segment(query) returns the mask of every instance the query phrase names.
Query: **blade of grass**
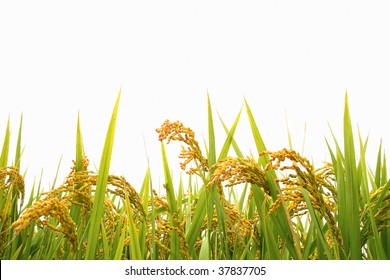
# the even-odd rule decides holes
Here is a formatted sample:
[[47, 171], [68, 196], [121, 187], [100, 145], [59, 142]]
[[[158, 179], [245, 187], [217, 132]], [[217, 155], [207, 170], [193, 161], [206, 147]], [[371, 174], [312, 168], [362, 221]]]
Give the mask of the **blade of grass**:
[[[275, 219], [274, 219], [277, 232], [283, 239], [287, 241], [286, 245], [288, 249], [295, 259], [299, 258], [296, 251], [296, 245], [294, 245], [293, 236], [291, 235], [291, 231], [288, 220], [290, 217], [286, 216], [282, 209], [279, 209], [276, 214]], [[250, 108], [248, 104], [245, 99], [246, 109], [250, 125], [257, 150], [259, 154], [266, 151], [266, 147], [260, 133]], [[277, 184], [275, 180], [277, 178], [276, 173], [273, 169], [265, 171], [265, 174], [272, 198], [275, 202], [278, 198], [279, 192]], [[262, 167], [264, 170], [269, 162], [269, 158], [268, 154], [263, 156], [259, 157], [258, 162], [261, 167]]]
[[9, 259], [13, 260], [17, 260], [19, 257], [19, 255], [24, 245], [24, 241], [15, 251], [11, 258]]
[[290, 131], [288, 123], [287, 113], [285, 110], [285, 119], [287, 134], [289, 146], [289, 147], [292, 151], [292, 140]]
[[234, 134], [238, 123], [239, 121], [242, 110], [242, 108], [241, 108], [230, 130], [222, 148], [219, 155], [218, 160], [218, 161], [225, 158], [228, 154], [228, 152], [232, 143]]
[[313, 207], [309, 196], [306, 190], [302, 187], [301, 186], [301, 190], [307, 205], [308, 211], [309, 209], [310, 216], [314, 223], [314, 225], [317, 231], [318, 237], [320, 240], [322, 246], [328, 259], [329, 260], [333, 259], [330, 248], [326, 241], [326, 238], [323, 231], [316, 213]]
[[[156, 217], [154, 197], [152, 182], [150, 182], [150, 197], [151, 209], [150, 214], [151, 226], [151, 230], [152, 236], [155, 236], [156, 234], [156, 224], [155, 217]], [[151, 238], [151, 244], [150, 248], [151, 252], [151, 258], [152, 260], [156, 260], [157, 258], [156, 244], [154, 238]]]
[[[245, 103], [246, 109], [249, 122], [255, 143], [258, 153], [260, 153], [267, 150], [256, 123], [249, 105], [245, 99]], [[269, 160], [269, 156], [265, 155], [264, 157], [260, 157], [259, 159], [259, 163], [264, 169], [267, 164], [268, 164]]]
[[7, 127], [5, 133], [2, 150], [0, 157], [0, 168], [2, 167], [6, 167], [8, 163], [8, 157], [10, 141], [10, 120], [8, 117]]
[[[15, 222], [18, 218], [20, 213], [20, 209], [18, 208], [21, 208], [24, 202], [24, 192], [19, 200], [18, 197], [17, 190], [13, 188], [12, 189], [12, 194], [13, 200], [11, 214], [10, 212], [11, 222]], [[21, 149], [21, 145], [22, 125], [23, 115], [21, 115], [17, 141], [16, 146], [15, 158], [13, 166], [14, 165], [18, 170], [20, 169]], [[20, 236], [18, 237], [13, 238], [11, 247], [11, 251], [17, 253], [15, 252], [19, 251], [17, 255], [18, 257], [21, 247], [20, 248], [19, 244], [21, 241]], [[13, 229], [11, 229], [11, 233], [10, 236], [13, 236]], [[18, 201], [20, 201], [19, 206], [18, 205]], [[19, 246], [19, 248], [16, 247]]]
[[388, 180], [387, 176], [387, 172], [386, 157], [385, 152], [383, 155], [382, 175], [381, 178], [381, 184], [379, 185], [384, 185], [386, 184]]
[[[390, 259], [390, 221], [387, 221], [386, 224], [388, 227], [383, 230], [381, 234], [383, 247], [385, 250], [387, 257], [387, 259]], [[381, 182], [382, 180], [381, 185], [385, 185], [387, 181], [387, 185], [389, 182], [387, 178], [387, 170], [386, 161], [386, 157], [384, 154], [383, 158], [382, 175]], [[390, 213], [389, 214], [390, 211], [387, 211], [388, 216]]]
[[128, 219], [128, 227], [130, 239], [130, 245], [131, 259], [134, 260], [142, 260], [143, 258], [142, 254], [141, 253], [141, 248], [139, 242], [139, 236], [134, 219], [133, 218], [133, 213], [128, 195], [125, 192], [126, 206], [126, 211]]
[[348, 96], [346, 92], [345, 98], [344, 119], [344, 145], [345, 167], [345, 204], [343, 208], [344, 212], [341, 212], [340, 215], [345, 215], [346, 224], [344, 226], [343, 230], [347, 232], [348, 239], [344, 240], [350, 250], [351, 255], [351, 259], [360, 260], [361, 256], [360, 223], [359, 218], [359, 189], [360, 183], [358, 180], [358, 175], [356, 165], [356, 158], [354, 146], [354, 140], [348, 102]]
[[14, 165], [19, 169], [20, 167], [21, 156], [22, 152], [21, 145], [22, 129], [23, 121], [23, 114], [21, 114], [20, 121], [19, 129], [18, 133], [18, 137], [16, 146], [15, 159]]
[[185, 218], [186, 222], [185, 227], [185, 233], [188, 233], [190, 226], [192, 223], [192, 219], [191, 217], [192, 211], [191, 207], [193, 203], [192, 178], [191, 174], [188, 179], [188, 186], [187, 193], [188, 197], [187, 206], [184, 210], [185, 214]]
[[[78, 114], [77, 126], [76, 139], [76, 163], [75, 168], [76, 166], [76, 171], [82, 171], [83, 169], [82, 161], [84, 157], [84, 152], [82, 136], [81, 130], [80, 119], [80, 114]], [[81, 186], [77, 186], [78, 188]]]
[[125, 229], [127, 228], [125, 227], [124, 226], [121, 230], [121, 234], [119, 239], [118, 246], [116, 248], [114, 259], [115, 260], [120, 260], [122, 259], [122, 255], [123, 251], [126, 233]]
[[208, 94], [207, 93], [208, 113], [208, 133], [209, 137], [208, 156], [208, 160], [209, 166], [212, 166], [216, 161], [216, 153], [215, 138], [213, 121], [211, 105], [210, 98]]
[[[224, 245], [224, 254], [226, 259], [230, 259], [230, 255], [229, 250], [227, 246], [228, 245], [226, 240], [227, 236], [227, 231], [225, 221], [226, 214], [223, 205], [223, 201], [217, 190], [217, 188], [214, 184], [208, 191], [208, 195], [212, 198], [212, 203], [208, 205], [208, 209], [209, 225], [212, 224], [212, 220], [214, 208], [214, 204], [217, 213], [219, 233], [222, 240], [222, 244]], [[229, 132], [219, 155], [218, 160], [224, 159], [227, 155], [232, 143], [234, 134], [239, 121], [242, 110], [241, 108]], [[210, 174], [211, 177], [211, 171]]]
[[223, 201], [222, 197], [218, 192], [216, 186], [212, 186], [211, 188], [206, 191], [210, 199], [208, 206], [207, 212], [209, 229], [210, 233], [212, 231], [211, 226], [213, 223], [213, 219], [214, 205], [217, 216], [218, 228], [217, 232], [220, 237], [222, 241], [222, 246], [218, 248], [221, 252], [222, 251], [225, 259], [231, 259], [230, 254], [228, 247], [227, 237], [226, 220], [227, 212], [226, 214], [223, 205]]
[[[80, 122], [80, 114], [78, 114], [77, 124], [76, 139], [76, 155], [75, 172], [78, 172], [83, 171], [83, 166], [82, 161], [84, 157], [83, 143], [82, 138]], [[72, 204], [70, 211], [70, 214], [75, 223], [75, 224], [79, 226], [78, 233], [80, 235], [83, 228], [80, 224], [80, 211], [81, 207], [80, 206], [76, 204]], [[79, 189], [82, 185], [81, 182], [79, 185], [75, 186], [75, 189]], [[77, 201], [80, 198], [76, 198]]]
[[[232, 146], [236, 154], [239, 158], [243, 158], [244, 157], [240, 149], [239, 148], [239, 147], [233, 137], [232, 142]], [[228, 128], [222, 119], [220, 115], [218, 115], [220, 120], [227, 135], [229, 134], [229, 130]]]
[[109, 260], [110, 258], [110, 253], [108, 241], [107, 234], [104, 223], [105, 222], [101, 221], [101, 230], [103, 249], [103, 259], [105, 260]]
[[[171, 176], [169, 166], [165, 149], [164, 142], [161, 142], [162, 154], [164, 171], [165, 183], [165, 187], [167, 195], [167, 199], [169, 210], [169, 218], [170, 224], [173, 228], [177, 228], [177, 224], [173, 217], [177, 215], [177, 206], [176, 199]], [[174, 230], [170, 230], [170, 260], [180, 260], [180, 242], [178, 232]]]
[[375, 171], [375, 186], [374, 184], [373, 189], [375, 192], [380, 185], [381, 187], [381, 182], [382, 182], [381, 178], [382, 166], [382, 141], [381, 139], [378, 152], [377, 161]]
[[[245, 101], [246, 109], [248, 118], [252, 132], [253, 137], [257, 150], [258, 154], [259, 154], [267, 150], [262, 137], [260, 133], [254, 118], [251, 110], [246, 100]], [[270, 189], [271, 194], [274, 200], [276, 200], [279, 193], [277, 189], [275, 179], [277, 178], [276, 175], [275, 171], [273, 169], [266, 172], [265, 173]], [[258, 161], [259, 165], [263, 168], [265, 168], [269, 162], [269, 156], [267, 155], [263, 155], [265, 156], [259, 157]]]
[[[192, 219], [192, 223], [186, 235], [186, 240], [190, 249], [190, 255], [194, 258], [196, 258], [195, 253], [193, 250], [196, 241], [199, 236], [200, 230], [207, 213], [208, 217], [213, 217], [213, 205], [209, 204], [210, 200], [209, 201], [210, 197], [207, 193], [207, 191], [213, 190], [214, 186], [209, 190], [205, 190], [203, 186], [199, 192], [199, 198], [195, 209], [193, 218]], [[237, 125], [240, 115], [241, 109], [226, 139], [219, 156], [218, 159], [219, 160], [227, 156], [229, 148], [232, 142], [235, 129]], [[209, 119], [213, 117], [209, 116]], [[204, 182], [204, 186], [205, 184], [208, 182]], [[212, 120], [208, 120], [211, 122]], [[210, 154], [210, 148], [209, 151]]]
[[281, 258], [277, 241], [277, 237], [278, 235], [274, 228], [272, 218], [268, 217], [267, 202], [264, 196], [264, 193], [261, 193], [259, 189], [256, 186], [252, 185], [253, 197], [259, 212], [261, 227], [261, 231], [264, 238], [264, 244], [266, 249], [264, 252], [264, 259], [276, 260], [280, 260]]
[[312, 241], [314, 241], [314, 232], [315, 226], [313, 223], [309, 223], [309, 227], [307, 231], [306, 229], [307, 236], [306, 234], [306, 242], [304, 243], [303, 254], [302, 258], [305, 260], [308, 260], [311, 254], [313, 254], [315, 249], [316, 243]]
[[104, 210], [104, 202], [110, 165], [113, 145], [115, 130], [116, 120], [119, 103], [120, 98], [121, 90], [120, 90], [116, 101], [109, 126], [107, 133], [98, 173], [96, 189], [91, 216], [90, 229], [89, 227], [88, 240], [85, 258], [90, 260], [95, 258], [100, 228], [100, 222], [103, 216]]
[[366, 145], [363, 145], [362, 140], [359, 133], [360, 153], [361, 157], [360, 159], [360, 163], [362, 178], [361, 182], [362, 184], [362, 190], [363, 198], [368, 209], [369, 218], [370, 220], [371, 228], [373, 235], [373, 245], [375, 249], [376, 259], [382, 259], [382, 260], [386, 259], [385, 253], [382, 246], [373, 212], [371, 205], [368, 182], [367, 174], [365, 157]]
[[[145, 217], [147, 217], [149, 213], [148, 204], [150, 200], [149, 189], [151, 185], [151, 180], [150, 167], [148, 166], [142, 185], [141, 189], [140, 194], [143, 200], [143, 207], [145, 215]], [[139, 235], [139, 242], [142, 256], [145, 256], [147, 248], [146, 248], [147, 226], [146, 224], [143, 220], [140, 224]], [[154, 242], [153, 238], [151, 242]]]
[[210, 239], [207, 235], [208, 235], [207, 233], [206, 236], [203, 239], [202, 244], [199, 255], [199, 260], [210, 260], [210, 244], [209, 246]]

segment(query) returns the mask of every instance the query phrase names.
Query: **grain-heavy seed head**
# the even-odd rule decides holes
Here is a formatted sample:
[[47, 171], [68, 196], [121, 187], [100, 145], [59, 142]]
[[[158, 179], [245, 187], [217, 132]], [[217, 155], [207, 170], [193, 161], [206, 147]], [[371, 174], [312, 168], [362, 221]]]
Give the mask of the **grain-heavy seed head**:
[[69, 214], [69, 210], [67, 206], [61, 201], [57, 197], [49, 199], [42, 199], [36, 202], [24, 212], [22, 214], [17, 221], [16, 221], [11, 225], [14, 229], [15, 235], [19, 234], [22, 230], [26, 228], [30, 225], [32, 221], [37, 220], [37, 221], [42, 217], [46, 217], [50, 216], [54, 218], [59, 221], [62, 227], [61, 229], [56, 229], [56, 231], [63, 233], [67, 239], [71, 248], [73, 249], [77, 247], [77, 235], [76, 226], [74, 222], [71, 218]]
[[226, 187], [228, 187], [243, 183], [251, 183], [256, 185], [260, 187], [268, 194], [270, 194], [269, 187], [264, 172], [260, 167], [258, 163], [251, 157], [245, 158], [239, 158], [227, 157], [214, 164], [211, 168], [211, 170], [215, 170], [211, 176], [211, 180], [206, 187], [210, 187], [214, 184], [222, 183], [223, 181], [227, 181]]
[[156, 129], [159, 134], [159, 141], [167, 140], [167, 144], [169, 144], [171, 140], [178, 141], [185, 143], [187, 147], [182, 146], [182, 150], [179, 157], [185, 160], [180, 164], [182, 170], [185, 170], [188, 163], [192, 161], [195, 163], [196, 168], [191, 168], [186, 172], [189, 174], [196, 174], [202, 176], [202, 172], [207, 172], [209, 168], [208, 165], [208, 160], [203, 155], [198, 143], [195, 138], [195, 134], [190, 128], [186, 127], [179, 121], [173, 122], [166, 120], [161, 127]]

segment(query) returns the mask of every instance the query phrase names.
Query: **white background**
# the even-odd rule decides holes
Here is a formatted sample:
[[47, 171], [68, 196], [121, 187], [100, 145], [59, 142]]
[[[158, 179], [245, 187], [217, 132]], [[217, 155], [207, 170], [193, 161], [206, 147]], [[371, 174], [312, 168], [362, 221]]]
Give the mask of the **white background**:
[[[3, 267], [1, 271], [2, 280], [15, 279], [39, 279], [43, 280], [50, 279], [76, 279], [89, 277], [93, 279], [180, 279], [212, 279], [216, 280], [223, 279], [275, 279], [291, 279], [289, 280], [311, 279], [326, 280], [332, 278], [339, 278], [348, 277], [351, 279], [367, 279], [371, 278], [375, 275], [388, 275], [390, 270], [387, 261], [274, 261], [156, 261], [67, 261], [65, 267], [64, 262], [58, 261], [2, 261]], [[126, 275], [125, 270], [131, 267], [140, 271], [145, 267], [144, 271], [154, 269], [173, 269], [178, 270], [182, 266], [186, 273], [190, 273], [190, 269], [208, 269], [210, 275], [206, 276], [192, 276], [188, 275], [172, 276], [134, 276]], [[258, 275], [219, 275], [220, 272], [219, 267], [240, 267], [265, 267], [266, 274], [264, 276]], [[19, 269], [22, 265], [24, 269]]]
[[[390, 63], [390, 9], [388, 1], [137, 1], [51, 1], [0, 1], [0, 145], [3, 139], [8, 117], [11, 119], [12, 143], [10, 155], [13, 160], [20, 114], [23, 113], [23, 144], [25, 148], [22, 160], [22, 169], [26, 171], [27, 190], [43, 170], [43, 187], [50, 188], [61, 154], [63, 159], [60, 169], [60, 183], [68, 172], [74, 158], [77, 116], [80, 112], [85, 149], [92, 163], [98, 166], [111, 113], [120, 86], [122, 90], [112, 162], [112, 173], [125, 176], [137, 189], [140, 185], [148, 164], [144, 143], [149, 157], [156, 189], [162, 182], [162, 168], [160, 147], [155, 130], [166, 119], [179, 120], [194, 130], [200, 143], [207, 138], [207, 112], [206, 93], [209, 92], [214, 112], [218, 148], [222, 146], [225, 135], [218, 120], [217, 111], [230, 127], [245, 98], [250, 105], [267, 146], [271, 151], [288, 146], [285, 117], [287, 117], [294, 148], [301, 152], [305, 125], [307, 129], [304, 155], [320, 163], [328, 158], [324, 137], [331, 139], [328, 122], [338, 137], [342, 135], [342, 118], [345, 92], [348, 91], [354, 127], [358, 124], [364, 137], [370, 134], [368, 158], [373, 166], [381, 136], [386, 149], [390, 146], [390, 137], [388, 125], [388, 106]], [[244, 110], [236, 135], [238, 143], [245, 154], [256, 152]], [[176, 157], [180, 149], [178, 143], [167, 147], [170, 154], [170, 163], [176, 181], [180, 172]]]

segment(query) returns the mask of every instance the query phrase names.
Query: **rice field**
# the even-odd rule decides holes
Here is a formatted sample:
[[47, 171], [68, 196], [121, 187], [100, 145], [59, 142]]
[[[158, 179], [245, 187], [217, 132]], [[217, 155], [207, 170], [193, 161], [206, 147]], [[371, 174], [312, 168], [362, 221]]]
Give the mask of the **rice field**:
[[[328, 148], [331, 161], [316, 168], [307, 158], [290, 148], [282, 147], [274, 152], [267, 149], [247, 101], [230, 128], [220, 121], [226, 133], [221, 150], [217, 151], [211, 102], [208, 97], [208, 136], [203, 147], [198, 141], [194, 131], [179, 121], [164, 121], [155, 133], [160, 142], [164, 174], [163, 192], [157, 192], [149, 169], [145, 170], [143, 186], [132, 187], [130, 179], [110, 173], [110, 163], [114, 142], [115, 128], [120, 98], [119, 92], [107, 132], [98, 172], [90, 170], [88, 156], [84, 153], [80, 121], [78, 121], [74, 162], [70, 174], [48, 192], [38, 182], [29, 194], [25, 194], [24, 174], [20, 167], [22, 157], [22, 118], [16, 142], [16, 152], [9, 149], [11, 138], [9, 121], [6, 130], [0, 158], [0, 259], [45, 260], [213, 260], [372, 260], [390, 259], [390, 182], [387, 176], [386, 158], [380, 144], [377, 150], [377, 161], [372, 165], [366, 162], [367, 140], [353, 134], [347, 94], [345, 98], [342, 139], [329, 139], [323, 143]], [[257, 150], [255, 155], [243, 155], [234, 138], [239, 121], [245, 112]], [[180, 166], [173, 167], [187, 174], [186, 179], [180, 178], [178, 185], [174, 185], [166, 152], [170, 145], [181, 145]], [[15, 153], [14, 159], [10, 158], [10, 152]]]

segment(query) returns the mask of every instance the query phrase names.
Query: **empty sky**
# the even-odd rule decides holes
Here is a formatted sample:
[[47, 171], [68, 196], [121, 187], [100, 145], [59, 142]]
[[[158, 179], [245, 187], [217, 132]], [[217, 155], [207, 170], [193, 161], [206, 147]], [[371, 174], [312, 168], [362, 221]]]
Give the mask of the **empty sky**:
[[[16, 142], [20, 114], [23, 113], [23, 143], [25, 147], [22, 162], [28, 184], [43, 170], [45, 188], [52, 182], [61, 154], [60, 182], [70, 169], [74, 157], [77, 116], [80, 111], [81, 124], [86, 152], [92, 163], [98, 166], [112, 109], [120, 87], [122, 91], [112, 162], [112, 173], [123, 175], [137, 188], [141, 182], [147, 167], [147, 151], [156, 185], [163, 174], [160, 147], [155, 130], [165, 119], [180, 120], [194, 130], [200, 144], [207, 138], [207, 91], [211, 98], [217, 134], [217, 146], [221, 147], [225, 137], [217, 116], [217, 111], [227, 124], [231, 125], [246, 97], [268, 148], [274, 150], [288, 146], [285, 117], [287, 117], [294, 148], [302, 152], [305, 123], [307, 127], [304, 155], [319, 162], [328, 158], [324, 137], [331, 138], [328, 122], [337, 136], [341, 136], [344, 95], [348, 91], [354, 128], [359, 125], [363, 137], [370, 134], [369, 159], [374, 159], [381, 136], [386, 150], [390, 147], [388, 107], [390, 67], [390, 8], [386, 1], [270, 1], [0, 1], [0, 136], [2, 141], [8, 117], [11, 119], [12, 143]], [[255, 152], [244, 110], [237, 131], [237, 141], [244, 153]], [[176, 143], [169, 145], [171, 167], [177, 176], [180, 172], [176, 157], [180, 146]], [[9, 153], [13, 160], [14, 149]]]

